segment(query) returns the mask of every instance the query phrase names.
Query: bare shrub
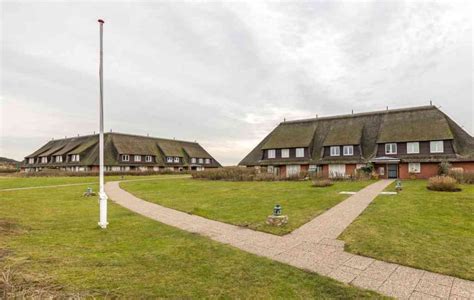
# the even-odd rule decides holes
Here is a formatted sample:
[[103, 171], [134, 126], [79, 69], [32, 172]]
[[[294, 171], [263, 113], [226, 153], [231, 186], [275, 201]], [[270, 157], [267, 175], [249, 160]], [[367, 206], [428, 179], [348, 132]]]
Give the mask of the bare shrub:
[[449, 172], [449, 176], [450, 176], [456, 179], [457, 182], [463, 184], [474, 184], [474, 172], [464, 171], [461, 169], [452, 168]]
[[462, 190], [458, 187], [457, 181], [453, 177], [447, 176], [436, 176], [430, 178], [428, 184], [427, 188], [430, 190], [439, 191], [448, 191], [453, 192]]
[[192, 172], [192, 177], [195, 179], [221, 180], [228, 181], [253, 181], [259, 172], [260, 174], [260, 178], [263, 178], [264, 175], [254, 168], [232, 167], [223, 167], [225, 168], [209, 169], [205, 170], [196, 172]]
[[451, 167], [451, 164], [447, 161], [442, 161], [438, 166], [438, 175], [448, 175]]
[[332, 186], [333, 184], [333, 182], [329, 179], [319, 178], [321, 179], [313, 179], [312, 182], [312, 186], [315, 187], [325, 187]]

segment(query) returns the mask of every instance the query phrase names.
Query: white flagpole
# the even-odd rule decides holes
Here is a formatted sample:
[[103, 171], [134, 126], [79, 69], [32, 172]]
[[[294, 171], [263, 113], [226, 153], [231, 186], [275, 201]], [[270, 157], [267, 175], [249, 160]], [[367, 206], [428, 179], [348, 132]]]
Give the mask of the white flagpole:
[[104, 21], [100, 19], [98, 21], [100, 24], [100, 66], [99, 70], [100, 84], [100, 119], [99, 142], [99, 182], [100, 186], [99, 195], [100, 217], [99, 222], [99, 226], [104, 229], [108, 226], [107, 217], [107, 196], [104, 190], [104, 145], [103, 106], [103, 27]]

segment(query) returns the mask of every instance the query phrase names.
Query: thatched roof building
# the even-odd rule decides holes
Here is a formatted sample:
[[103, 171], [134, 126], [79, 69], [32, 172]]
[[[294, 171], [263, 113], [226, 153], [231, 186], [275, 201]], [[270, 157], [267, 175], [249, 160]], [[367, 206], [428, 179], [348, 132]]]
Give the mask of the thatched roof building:
[[[299, 165], [300, 170], [317, 168], [330, 165], [339, 165], [337, 169], [342, 170], [341, 164], [345, 165], [354, 164], [353, 168], [369, 163], [380, 163], [385, 156], [387, 162], [395, 162], [399, 165], [403, 163], [438, 163], [442, 161], [456, 162], [474, 162], [474, 138], [470, 135], [439, 109], [432, 105], [426, 106], [328, 117], [282, 122], [251, 151], [239, 164], [243, 166], [270, 166], [272, 170], [290, 165], [295, 166]], [[401, 169], [397, 166], [397, 176]]]
[[[158, 171], [163, 169], [176, 170], [197, 170], [220, 167], [219, 162], [214, 158], [198, 143], [192, 142], [118, 133], [104, 133], [104, 156], [106, 171], [124, 171], [143, 170]], [[35, 171], [47, 168], [52, 168], [70, 171], [96, 171], [99, 163], [99, 137], [96, 135], [81, 136], [50, 141], [31, 154], [25, 157], [23, 168], [27, 171]]]

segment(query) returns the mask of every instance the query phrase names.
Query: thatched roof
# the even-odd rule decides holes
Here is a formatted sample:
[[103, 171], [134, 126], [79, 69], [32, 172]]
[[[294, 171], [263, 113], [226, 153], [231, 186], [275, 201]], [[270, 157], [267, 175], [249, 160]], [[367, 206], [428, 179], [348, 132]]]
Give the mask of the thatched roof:
[[[162, 166], [166, 166], [166, 156], [175, 156], [182, 157], [183, 161], [181, 165], [185, 166], [190, 164], [190, 158], [207, 158], [212, 159], [212, 163], [204, 165], [207, 167], [219, 167], [220, 165], [202, 146], [195, 142], [182, 141], [118, 133], [104, 133], [104, 150], [105, 164], [111, 166], [125, 164], [119, 160], [120, 154], [137, 155], [150, 155], [155, 157], [154, 165]], [[89, 135], [80, 137], [68, 138], [50, 141], [39, 149], [25, 158], [44, 156], [49, 156], [79, 154], [81, 159], [78, 165], [97, 165], [99, 162], [98, 147], [98, 135]], [[50, 165], [61, 165], [61, 163], [57, 164], [51, 160]], [[133, 164], [132, 160], [126, 164]]]
[[291, 148], [298, 147], [305, 147], [310, 144], [313, 138], [315, 129], [316, 127], [314, 123], [283, 123], [278, 126], [273, 132], [269, 139], [265, 143], [262, 148], [263, 149]]
[[[299, 120], [281, 123], [250, 152], [239, 164], [248, 166], [259, 165], [265, 165], [271, 162], [278, 163], [278, 159], [263, 161], [263, 150], [270, 149], [301, 147], [308, 147], [311, 154], [311, 163], [315, 164], [339, 161], [350, 162], [365, 162], [376, 156], [377, 143], [441, 140], [452, 140], [456, 154], [455, 159], [461, 160], [474, 159], [474, 138], [466, 132], [435, 106], [423, 106], [410, 108], [390, 110]], [[323, 147], [333, 145], [359, 145], [361, 150], [361, 155], [357, 157], [352, 156], [346, 158], [322, 157]], [[434, 157], [425, 157], [424, 159], [432, 160]]]
[[384, 116], [378, 140], [377, 143], [396, 142], [427, 141], [453, 139], [453, 135], [444, 114], [437, 109], [433, 109], [430, 107], [426, 109], [419, 109], [408, 111], [389, 113]]

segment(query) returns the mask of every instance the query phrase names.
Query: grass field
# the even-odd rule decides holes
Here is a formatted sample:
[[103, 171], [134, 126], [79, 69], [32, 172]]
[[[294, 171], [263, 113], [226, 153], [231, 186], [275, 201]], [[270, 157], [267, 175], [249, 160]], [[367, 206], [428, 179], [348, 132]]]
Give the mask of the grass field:
[[[97, 198], [82, 198], [83, 186], [0, 192], [0, 262], [3, 273], [8, 274], [9, 267], [16, 272], [9, 289], [23, 290], [26, 296], [43, 289], [43, 295], [52, 295], [57, 297], [82, 296], [137, 298], [257, 298], [261, 299], [314, 298], [373, 298], [375, 294], [350, 287], [327, 278], [259, 257], [190, 233], [184, 232], [140, 216], [111, 203], [109, 205], [109, 226], [106, 231], [97, 228], [98, 210]], [[0, 279], [0, 289], [6, 290], [5, 282]]]
[[[368, 185], [372, 181], [336, 182], [332, 187], [318, 188], [311, 187], [311, 182], [306, 181], [300, 182], [231, 182], [183, 179], [170, 181], [165, 180], [121, 183], [121, 187], [131, 192], [142, 199], [182, 211], [208, 218], [257, 230], [280, 235], [288, 233], [322, 213], [348, 197], [347, 195], [340, 195], [339, 191], [357, 191]], [[279, 227], [265, 225], [266, 217], [272, 213], [273, 206], [278, 203], [283, 206], [283, 214], [289, 215], [289, 222], [285, 226]]]
[[[403, 191], [395, 196], [380, 195], [369, 206], [343, 233], [341, 237], [346, 243], [346, 250], [355, 253], [405, 265], [464, 278], [474, 280], [474, 185], [462, 185], [462, 192], [439, 192], [427, 190], [425, 180], [403, 181]], [[391, 185], [386, 189], [393, 190], [395, 186]]]
[[[85, 177], [24, 177], [4, 176], [0, 176], [0, 190], [5, 189], [15, 188], [34, 187], [54, 185], [71, 184], [85, 183], [85, 184], [89, 183], [93, 184], [98, 183], [98, 176], [92, 177], [89, 176]], [[163, 175], [141, 176], [137, 176], [125, 175], [124, 180], [144, 179], [155, 178], [162, 178], [168, 176], [176, 177], [182, 175], [178, 174], [172, 174], [170, 175]], [[106, 176], [105, 181], [121, 180], [121, 176]]]

